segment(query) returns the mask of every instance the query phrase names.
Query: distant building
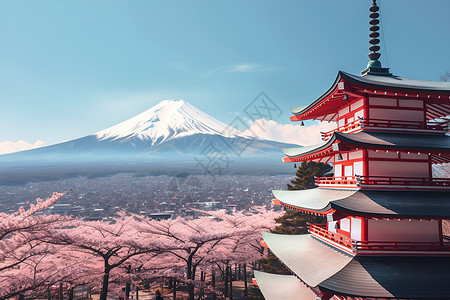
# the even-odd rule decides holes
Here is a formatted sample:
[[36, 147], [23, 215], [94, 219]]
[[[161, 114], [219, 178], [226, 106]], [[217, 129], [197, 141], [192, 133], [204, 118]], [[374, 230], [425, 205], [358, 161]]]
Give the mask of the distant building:
[[159, 220], [164, 219], [168, 219], [172, 218], [173, 212], [158, 212], [156, 213], [152, 213], [148, 215], [149, 218]]

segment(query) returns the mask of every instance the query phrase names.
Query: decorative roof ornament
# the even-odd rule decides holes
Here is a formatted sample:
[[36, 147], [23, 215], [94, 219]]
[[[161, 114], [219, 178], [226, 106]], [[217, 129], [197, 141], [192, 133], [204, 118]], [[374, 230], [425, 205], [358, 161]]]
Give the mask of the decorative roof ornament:
[[368, 42], [372, 45], [368, 48], [371, 52], [368, 55], [370, 59], [366, 69], [361, 72], [362, 76], [369, 75], [374, 75], [389, 76], [393, 75], [389, 72], [389, 68], [383, 68], [380, 61], [378, 60], [382, 54], [376, 52], [380, 50], [380, 46], [378, 45], [380, 42], [379, 36], [380, 36], [379, 32], [380, 27], [378, 26], [380, 22], [378, 18], [379, 16], [379, 8], [376, 3], [376, 0], [373, 0], [372, 6], [369, 9], [370, 12], [369, 17], [372, 19], [369, 21], [370, 27], [370, 31], [369, 37], [371, 38]]

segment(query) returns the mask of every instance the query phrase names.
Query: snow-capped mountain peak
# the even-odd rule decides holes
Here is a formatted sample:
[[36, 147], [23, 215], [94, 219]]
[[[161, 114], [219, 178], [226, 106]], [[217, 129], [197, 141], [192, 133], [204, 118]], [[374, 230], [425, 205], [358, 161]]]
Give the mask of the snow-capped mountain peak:
[[176, 138], [197, 134], [207, 134], [220, 135], [228, 137], [233, 137], [240, 132], [232, 129], [227, 125], [210, 116], [184, 100], [165, 100], [144, 112], [134, 117], [116, 125], [101, 131], [95, 134], [99, 140], [112, 139], [124, 139], [135, 138], [151, 142], [154, 145]]

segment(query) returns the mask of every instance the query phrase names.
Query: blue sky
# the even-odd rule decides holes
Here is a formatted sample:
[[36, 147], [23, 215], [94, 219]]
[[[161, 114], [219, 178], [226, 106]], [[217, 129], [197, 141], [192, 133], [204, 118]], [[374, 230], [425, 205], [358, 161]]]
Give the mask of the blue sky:
[[[1, 0], [0, 5], [0, 142], [23, 140], [30, 143], [40, 140], [50, 144], [83, 136], [99, 131], [131, 117], [166, 99], [184, 99], [209, 114], [227, 123], [262, 91], [271, 97], [285, 113], [275, 121], [284, 124], [289, 123], [289, 107], [304, 105], [314, 100], [330, 87], [339, 69], [358, 75], [368, 62], [368, 10], [371, 0], [307, 0], [285, 0], [281, 1], [255, 0], [125, 1], [104, 0], [46, 1]], [[449, 54], [450, 50], [450, 0], [402, 0], [390, 1], [384, 0], [380, 3], [383, 29], [381, 62], [397, 75], [427, 80], [439, 80], [441, 74], [450, 70]]]

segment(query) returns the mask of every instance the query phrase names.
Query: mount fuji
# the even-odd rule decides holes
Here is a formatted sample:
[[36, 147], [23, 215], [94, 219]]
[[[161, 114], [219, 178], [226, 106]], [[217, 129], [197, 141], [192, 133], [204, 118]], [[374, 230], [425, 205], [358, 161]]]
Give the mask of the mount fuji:
[[221, 135], [227, 131], [227, 125], [206, 114], [184, 100], [165, 100], [148, 110], [130, 119], [119, 124], [99, 132], [95, 135], [101, 140], [111, 139], [116, 140], [120, 139], [123, 141], [133, 138], [149, 142], [152, 147], [174, 139], [198, 134]]
[[47, 177], [74, 175], [80, 174], [118, 172], [135, 172], [166, 173], [184, 171], [201, 172], [199, 165], [203, 167], [214, 159], [223, 161], [227, 159], [225, 172], [259, 172], [263, 170], [275, 172], [287, 169], [281, 162], [281, 148], [299, 146], [262, 139], [244, 134], [238, 130], [208, 115], [189, 103], [182, 100], [165, 100], [144, 112], [119, 124], [93, 134], [77, 139], [40, 148], [10, 154], [0, 155], [0, 163], [3, 167], [0, 173], [0, 185], [14, 173], [13, 181], [22, 176], [29, 177], [30, 170], [34, 170], [34, 177], [40, 177], [36, 169], [43, 170]]

